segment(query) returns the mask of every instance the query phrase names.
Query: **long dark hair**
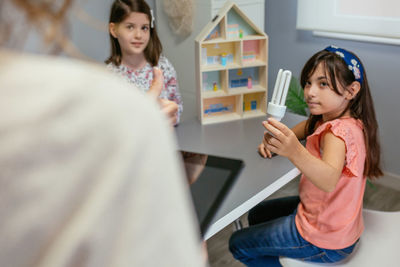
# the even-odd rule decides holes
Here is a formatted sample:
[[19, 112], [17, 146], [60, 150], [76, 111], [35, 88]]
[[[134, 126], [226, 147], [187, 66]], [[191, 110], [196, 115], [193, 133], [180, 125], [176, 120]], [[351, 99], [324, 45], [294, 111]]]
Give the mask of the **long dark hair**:
[[[113, 23], [118, 24], [124, 20], [133, 12], [143, 13], [147, 15], [150, 21], [152, 20], [152, 16], [148, 4], [143, 0], [115, 0], [112, 5], [110, 14], [109, 23]], [[157, 33], [155, 25], [150, 29], [150, 39], [148, 44], [144, 51], [145, 58], [152, 66], [156, 66], [160, 57], [162, 50], [162, 46]], [[117, 66], [121, 65], [122, 58], [122, 54], [121, 50], [120, 45], [117, 39], [113, 37], [110, 32], [111, 52], [111, 56], [104, 62], [108, 64], [112, 63]]]
[[[366, 147], [366, 159], [364, 169], [364, 175], [373, 178], [377, 178], [383, 175], [380, 165], [380, 146], [378, 136], [378, 125], [366, 73], [364, 72], [364, 78], [360, 90], [356, 96], [350, 100], [349, 104], [345, 110], [337, 117], [340, 117], [349, 110], [351, 117], [362, 121], [364, 128], [364, 135]], [[352, 71], [350, 71], [342, 58], [333, 52], [322, 50], [311, 57], [305, 64], [301, 73], [300, 83], [303, 88], [308, 80], [313, 74], [320, 63], [324, 66], [325, 72], [331, 83], [331, 87], [337, 94], [342, 95], [335, 80], [337, 80], [343, 88], [346, 88], [355, 81], [355, 77]], [[306, 126], [306, 136], [312, 134], [316, 128], [316, 124], [322, 120], [322, 115], [314, 115], [310, 114]], [[352, 53], [358, 60], [362, 64], [358, 57]]]

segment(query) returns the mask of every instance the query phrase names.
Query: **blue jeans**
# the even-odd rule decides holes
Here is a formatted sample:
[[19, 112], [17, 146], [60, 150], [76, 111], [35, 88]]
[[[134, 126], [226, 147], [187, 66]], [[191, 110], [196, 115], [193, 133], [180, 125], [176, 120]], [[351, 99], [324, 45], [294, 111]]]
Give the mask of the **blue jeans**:
[[347, 257], [353, 250], [357, 242], [349, 247], [343, 249], [335, 250], [323, 249], [315, 246], [302, 238], [297, 229], [295, 223], [295, 216], [300, 199], [296, 196], [264, 201], [252, 209], [249, 213], [248, 218], [250, 227], [234, 232], [229, 241], [229, 248], [234, 257], [247, 266], [281, 266], [279, 260], [279, 256], [299, 259], [312, 262], [327, 263], [337, 262]]

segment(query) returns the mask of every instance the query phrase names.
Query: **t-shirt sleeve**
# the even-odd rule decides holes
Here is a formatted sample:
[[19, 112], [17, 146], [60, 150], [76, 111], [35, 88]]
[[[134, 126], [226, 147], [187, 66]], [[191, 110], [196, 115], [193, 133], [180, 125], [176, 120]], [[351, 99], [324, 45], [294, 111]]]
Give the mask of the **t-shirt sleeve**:
[[344, 141], [346, 150], [345, 165], [342, 173], [349, 177], [357, 177], [362, 175], [363, 169], [360, 169], [359, 165], [357, 162], [357, 154], [359, 153], [357, 145], [356, 138], [354, 132], [354, 127], [352, 127], [347, 123], [344, 122], [340, 119], [331, 121], [325, 123], [318, 128], [310, 138], [321, 138], [322, 134], [328, 131], [332, 132], [336, 137], [338, 137]]
[[178, 106], [178, 119], [177, 123], [179, 122], [181, 114], [183, 110], [183, 103], [181, 95], [179, 90], [179, 86], [177, 78], [177, 74], [173, 66], [168, 60], [167, 58], [163, 57], [160, 60], [160, 67], [163, 72], [164, 78], [164, 88], [165, 92], [162, 93], [163, 97], [175, 102]]

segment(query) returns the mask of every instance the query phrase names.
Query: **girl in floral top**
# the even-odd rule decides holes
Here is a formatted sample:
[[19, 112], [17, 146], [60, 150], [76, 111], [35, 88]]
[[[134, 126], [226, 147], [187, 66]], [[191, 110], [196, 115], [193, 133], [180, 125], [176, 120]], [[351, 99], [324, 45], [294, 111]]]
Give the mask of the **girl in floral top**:
[[[264, 201], [248, 212], [249, 227], [235, 232], [230, 239], [230, 249], [234, 257], [248, 266], [280, 266], [279, 255], [314, 262], [338, 262], [345, 258], [352, 252], [364, 229], [362, 214], [363, 196], [367, 177], [378, 177], [383, 174], [380, 167], [380, 150], [377, 131], [378, 126], [366, 74], [359, 58], [349, 51], [331, 45], [311, 57], [305, 65], [301, 74], [301, 82], [310, 113], [309, 118], [290, 129], [272, 118], [262, 123], [267, 130], [258, 149], [262, 157], [271, 157], [272, 152], [288, 158], [302, 173], [299, 186], [299, 196]], [[308, 138], [305, 147], [298, 140]]]
[[109, 22], [109, 29], [111, 44], [111, 55], [106, 61], [108, 68], [120, 75], [143, 92], [149, 93], [157, 97], [162, 110], [168, 117], [172, 125], [178, 124], [183, 107], [181, 96], [179, 92], [175, 69], [165, 56], [161, 56], [162, 46], [155, 29], [153, 12], [144, 0], [115, 0], [111, 8], [111, 12]]

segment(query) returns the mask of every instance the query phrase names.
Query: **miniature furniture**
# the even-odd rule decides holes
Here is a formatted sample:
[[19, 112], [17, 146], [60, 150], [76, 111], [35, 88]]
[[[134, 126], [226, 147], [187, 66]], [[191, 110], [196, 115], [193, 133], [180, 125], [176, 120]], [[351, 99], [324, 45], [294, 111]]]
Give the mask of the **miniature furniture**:
[[[170, 27], [168, 18], [164, 11], [164, 1], [154, 1], [156, 8], [156, 25], [158, 34], [163, 46], [163, 53], [171, 62], [175, 68], [178, 77], [179, 89], [183, 98], [184, 108], [181, 119], [187, 118], [191, 118], [193, 114], [197, 114], [196, 104], [197, 102], [196, 96], [195, 71], [195, 53], [194, 40], [207, 23], [211, 21], [227, 0], [197, 0], [192, 3], [194, 3], [194, 13], [193, 30], [191, 34], [183, 37], [176, 36]], [[265, 0], [230, 0], [237, 4], [242, 11], [255, 22], [258, 27], [264, 31], [265, 21]]]
[[205, 27], [196, 38], [195, 43], [196, 88], [198, 105], [198, 116], [202, 124], [214, 123], [266, 115], [268, 44], [268, 36], [253, 23], [240, 9], [234, 2], [227, 2], [220, 11]]
[[301, 267], [324, 266], [360, 266], [364, 267], [387, 266], [398, 266], [398, 258], [400, 239], [399, 229], [400, 221], [400, 211], [392, 212], [377, 211], [365, 209], [363, 211], [365, 230], [353, 252], [349, 257], [342, 262], [334, 264], [319, 264], [301, 261], [284, 257], [279, 260], [284, 267]]

